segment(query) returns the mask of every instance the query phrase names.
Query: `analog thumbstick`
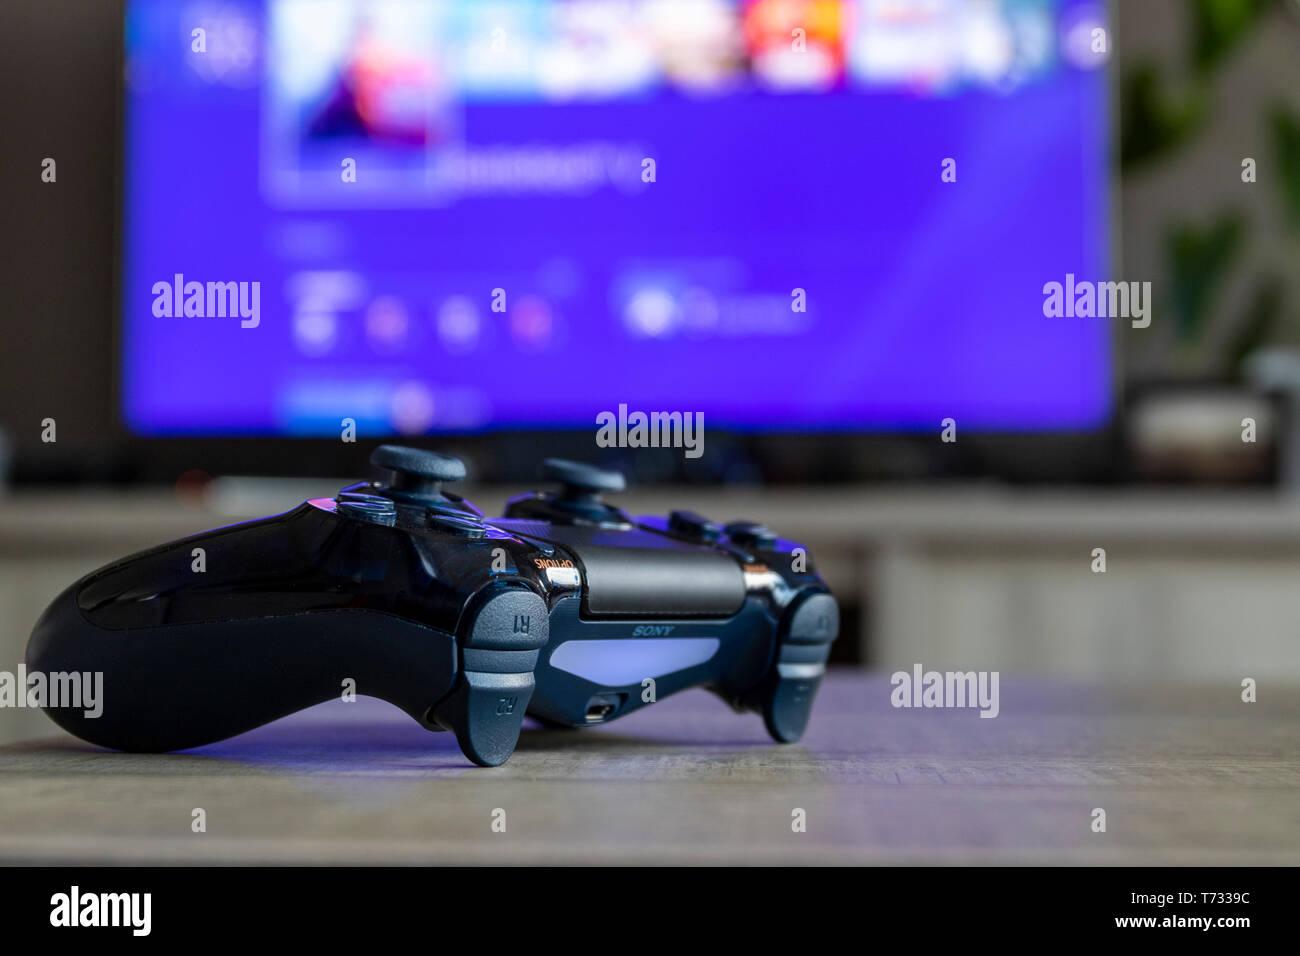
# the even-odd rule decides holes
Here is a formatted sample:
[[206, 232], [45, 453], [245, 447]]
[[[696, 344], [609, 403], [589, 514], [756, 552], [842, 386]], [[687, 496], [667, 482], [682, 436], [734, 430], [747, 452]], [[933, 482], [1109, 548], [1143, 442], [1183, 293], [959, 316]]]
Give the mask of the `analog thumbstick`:
[[541, 463], [540, 474], [543, 479], [558, 482], [563, 486], [559, 500], [574, 502], [598, 501], [600, 492], [620, 492], [626, 489], [626, 482], [622, 473], [597, 468], [588, 464], [559, 459], [548, 458]]
[[442, 482], [451, 482], [463, 479], [466, 474], [465, 465], [460, 459], [426, 450], [394, 445], [381, 445], [374, 450], [370, 457], [371, 464], [391, 471], [393, 475], [388, 488], [404, 497], [441, 497], [440, 486]]

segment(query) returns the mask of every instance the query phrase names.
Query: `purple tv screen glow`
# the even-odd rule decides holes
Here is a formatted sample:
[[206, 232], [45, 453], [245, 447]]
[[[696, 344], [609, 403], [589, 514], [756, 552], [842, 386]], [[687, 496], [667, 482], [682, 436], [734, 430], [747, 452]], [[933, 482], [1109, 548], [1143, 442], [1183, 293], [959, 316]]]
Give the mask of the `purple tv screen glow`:
[[[574, 23], [553, 21], [560, 3], [508, 3], [511, 51], [500, 66], [489, 46], [501, 5], [424, 4], [373, 23], [290, 0], [210, 5], [134, 0], [128, 4], [122, 278], [122, 410], [129, 429], [144, 436], [337, 436], [346, 417], [364, 436], [521, 428], [594, 428], [598, 412], [628, 409], [701, 412], [707, 427], [741, 430], [933, 431], [945, 417], [979, 431], [1085, 429], [1103, 424], [1111, 411], [1110, 323], [1121, 320], [1044, 317], [1044, 283], [1109, 278], [1106, 71], [1070, 60], [1061, 37], [1093, 5], [1007, 0], [1008, 10], [1035, 9], [1053, 47], [1030, 75], [1011, 84], [871, 82], [852, 72], [876, 52], [857, 4], [843, 3], [847, 51], [840, 73], [786, 87], [780, 55], [718, 56], [716, 69], [674, 74], [671, 46], [654, 61], [627, 55], [637, 38], [604, 39], [608, 63], [561, 57]], [[256, 321], [236, 315], [175, 315], [170, 287], [182, 283], [241, 283], [258, 289]], [[946, 157], [956, 158], [957, 182], [940, 181]], [[194, 23], [205, 23], [204, 52], [194, 51]], [[748, 4], [704, 4], [741, 17]], [[793, 289], [804, 289], [806, 312], [791, 309]], [[643, 182], [644, 158], [654, 158], [654, 182]]]

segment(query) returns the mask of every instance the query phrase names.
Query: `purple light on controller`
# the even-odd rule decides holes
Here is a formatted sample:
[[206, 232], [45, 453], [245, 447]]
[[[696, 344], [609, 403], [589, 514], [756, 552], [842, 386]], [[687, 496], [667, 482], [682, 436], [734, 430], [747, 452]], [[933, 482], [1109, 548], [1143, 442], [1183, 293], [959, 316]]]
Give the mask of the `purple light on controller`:
[[569, 640], [556, 648], [550, 659], [550, 665], [597, 684], [610, 687], [636, 684], [647, 678], [655, 678], [705, 663], [713, 657], [721, 643], [717, 638], [675, 638], [671, 639]]

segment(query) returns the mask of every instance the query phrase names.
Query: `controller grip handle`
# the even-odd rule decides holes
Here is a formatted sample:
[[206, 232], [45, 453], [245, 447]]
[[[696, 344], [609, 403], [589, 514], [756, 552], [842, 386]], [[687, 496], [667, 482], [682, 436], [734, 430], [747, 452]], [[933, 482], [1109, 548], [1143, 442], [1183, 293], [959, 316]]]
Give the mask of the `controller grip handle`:
[[103, 628], [87, 620], [77, 604], [78, 584], [60, 594], [37, 622], [27, 648], [27, 668], [44, 674], [79, 673], [98, 690], [96, 701], [48, 701], [43, 705], [52, 720], [78, 737], [101, 746], [124, 751], [157, 752], [185, 749], [218, 741], [343, 694], [345, 679], [354, 679], [356, 693], [388, 700], [429, 728], [428, 709], [451, 691], [457, 675], [456, 642], [451, 635], [395, 616], [362, 609], [332, 609], [239, 620], [114, 629]]
[[810, 590], [793, 600], [779, 627], [773, 659], [766, 674], [746, 696], [742, 704], [761, 713], [771, 738], [779, 742], [788, 743], [800, 740], [807, 726], [815, 696], [825, 672], [831, 646], [839, 632], [839, 610], [835, 599], [826, 591]]

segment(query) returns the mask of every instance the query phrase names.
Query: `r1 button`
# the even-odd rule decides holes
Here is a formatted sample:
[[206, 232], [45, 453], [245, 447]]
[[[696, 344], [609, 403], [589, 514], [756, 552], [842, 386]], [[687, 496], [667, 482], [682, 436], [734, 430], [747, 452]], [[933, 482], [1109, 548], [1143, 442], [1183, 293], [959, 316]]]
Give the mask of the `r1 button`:
[[498, 589], [487, 601], [479, 606], [465, 640], [465, 647], [504, 651], [533, 650], [543, 647], [549, 639], [549, 618], [545, 602], [539, 596], [528, 589]]
[[809, 596], [796, 608], [789, 622], [788, 633], [785, 640], [800, 643], [829, 643], [837, 637], [839, 625], [839, 614], [837, 602], [830, 594], [818, 593]]

